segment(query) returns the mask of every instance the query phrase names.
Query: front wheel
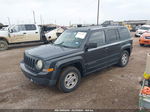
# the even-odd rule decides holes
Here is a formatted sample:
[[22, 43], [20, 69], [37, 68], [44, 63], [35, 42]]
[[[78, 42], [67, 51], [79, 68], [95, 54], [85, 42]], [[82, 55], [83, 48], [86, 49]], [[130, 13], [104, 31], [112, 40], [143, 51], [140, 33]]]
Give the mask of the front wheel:
[[73, 91], [77, 88], [79, 84], [81, 79], [81, 75], [78, 69], [74, 67], [68, 67], [64, 69], [63, 70], [60, 76], [57, 86], [59, 89], [60, 90], [65, 93], [68, 93]]
[[8, 43], [6, 41], [2, 40], [0, 40], [0, 51], [7, 50], [8, 48]]
[[145, 44], [141, 44], [139, 45], [143, 47], [144, 45]]
[[125, 50], [122, 52], [122, 53], [121, 57], [119, 61], [119, 65], [120, 67], [124, 67], [128, 64], [129, 58], [129, 52]]

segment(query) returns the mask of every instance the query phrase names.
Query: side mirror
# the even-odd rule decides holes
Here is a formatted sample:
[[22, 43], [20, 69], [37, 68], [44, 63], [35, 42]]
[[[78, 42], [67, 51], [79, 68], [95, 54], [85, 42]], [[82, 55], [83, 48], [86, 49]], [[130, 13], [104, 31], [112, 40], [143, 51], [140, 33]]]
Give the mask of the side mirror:
[[93, 48], [97, 48], [97, 43], [88, 43], [86, 46], [87, 49]]
[[13, 29], [9, 29], [9, 32], [12, 33], [13, 33]]

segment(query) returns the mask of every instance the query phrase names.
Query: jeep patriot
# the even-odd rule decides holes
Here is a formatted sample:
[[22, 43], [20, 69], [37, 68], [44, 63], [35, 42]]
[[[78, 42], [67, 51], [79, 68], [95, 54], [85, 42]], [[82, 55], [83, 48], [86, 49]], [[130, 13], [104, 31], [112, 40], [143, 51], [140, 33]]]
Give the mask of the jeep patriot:
[[30, 79], [32, 82], [43, 85], [54, 86], [56, 85], [62, 92], [66, 93], [71, 92], [76, 89], [79, 85], [82, 77], [92, 73], [98, 71], [116, 64], [121, 67], [125, 67], [128, 63], [129, 59], [132, 49], [132, 40], [129, 32], [127, 28], [122, 26], [104, 27], [97, 26], [95, 27], [88, 27], [78, 28], [67, 30], [52, 44], [44, 45], [34, 48], [26, 50], [24, 54], [24, 58], [20, 65], [21, 68], [26, 77]]

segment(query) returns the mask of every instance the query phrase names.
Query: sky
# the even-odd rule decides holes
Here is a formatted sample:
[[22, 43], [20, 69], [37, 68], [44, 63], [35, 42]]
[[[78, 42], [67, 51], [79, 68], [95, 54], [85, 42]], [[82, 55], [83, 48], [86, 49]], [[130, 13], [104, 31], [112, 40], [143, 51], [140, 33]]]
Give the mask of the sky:
[[[0, 0], [0, 23], [7, 24], [9, 24], [8, 19], [9, 17], [11, 25], [12, 24], [23, 24], [32, 23], [34, 22], [33, 15], [33, 11], [35, 12], [35, 16], [37, 24], [55, 24], [55, 23], [60, 25], [79, 24], [96, 24], [97, 14], [97, 1], [99, 0]], [[149, 3], [150, 5], [150, 0], [100, 0], [100, 15], [99, 19], [101, 23], [106, 20], [122, 21], [125, 20], [150, 20], [150, 8]]]

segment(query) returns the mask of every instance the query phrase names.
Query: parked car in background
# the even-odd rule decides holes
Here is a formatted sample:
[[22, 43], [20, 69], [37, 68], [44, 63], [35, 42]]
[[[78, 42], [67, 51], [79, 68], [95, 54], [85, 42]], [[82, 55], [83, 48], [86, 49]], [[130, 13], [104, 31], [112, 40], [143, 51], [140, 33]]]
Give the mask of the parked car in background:
[[46, 26], [41, 25], [40, 26], [42, 29], [44, 33], [50, 32], [51, 31], [57, 28], [56, 26], [48, 26], [44, 25]]
[[76, 89], [79, 85], [82, 77], [92, 73], [103, 69], [113, 65], [117, 64], [122, 67], [125, 67], [128, 63], [132, 50], [132, 41], [129, 30], [125, 27], [103, 27], [97, 26], [99, 27], [85, 27], [67, 30], [53, 43], [55, 44], [44, 45], [31, 49], [25, 51], [23, 60], [20, 64], [21, 69], [27, 78], [29, 78], [32, 82], [43, 85], [54, 86], [56, 85], [61, 91], [66, 93], [71, 92]]
[[140, 37], [143, 33], [147, 33], [150, 29], [150, 25], [145, 25], [141, 26], [137, 31], [136, 30], [135, 37]]
[[128, 24], [123, 24], [124, 26], [128, 28], [129, 31], [132, 31], [133, 29], [132, 25]]
[[57, 28], [45, 34], [46, 38], [49, 42], [52, 42], [58, 38], [65, 30], [66, 29], [62, 27], [58, 27], [60, 28]]
[[145, 33], [140, 37], [139, 42], [140, 46], [149, 45], [150, 45], [150, 33]]
[[45, 37], [42, 36], [40, 27], [37, 26], [39, 25], [31, 24], [23, 24], [19, 25], [14, 25], [6, 28], [0, 31], [0, 50], [5, 50], [9, 48], [7, 47], [11, 44], [18, 44], [22, 43], [35, 42], [43, 42], [47, 41]]

